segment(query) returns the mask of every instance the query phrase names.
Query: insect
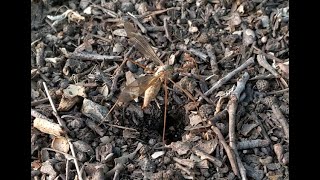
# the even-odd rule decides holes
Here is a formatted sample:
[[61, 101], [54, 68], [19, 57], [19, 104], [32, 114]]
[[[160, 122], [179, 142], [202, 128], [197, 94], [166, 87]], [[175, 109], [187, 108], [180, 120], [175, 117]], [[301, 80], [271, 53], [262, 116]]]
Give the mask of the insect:
[[[160, 59], [155, 53], [152, 48], [147, 41], [143, 36], [136, 32], [132, 24], [128, 22], [124, 22], [124, 27], [128, 37], [130, 41], [134, 43], [134, 47], [140, 51], [144, 56], [152, 60], [158, 66], [158, 70], [152, 75], [148, 75], [140, 77], [135, 80], [131, 83], [126, 86], [121, 92], [115, 105], [110, 109], [109, 114], [117, 103], [126, 103], [140, 96], [144, 93], [144, 101], [142, 107], [142, 109], [146, 108], [150, 103], [157, 95], [160, 89], [162, 84], [164, 84], [165, 97], [164, 99], [165, 103], [164, 110], [164, 124], [163, 128], [162, 141], [164, 142], [166, 122], [167, 105], [168, 99], [167, 100], [168, 95], [167, 82], [168, 80], [175, 83], [170, 79], [174, 70], [172, 66], [164, 64]], [[181, 90], [190, 98], [195, 101], [192, 95], [187, 91], [178, 86], [177, 87]]]

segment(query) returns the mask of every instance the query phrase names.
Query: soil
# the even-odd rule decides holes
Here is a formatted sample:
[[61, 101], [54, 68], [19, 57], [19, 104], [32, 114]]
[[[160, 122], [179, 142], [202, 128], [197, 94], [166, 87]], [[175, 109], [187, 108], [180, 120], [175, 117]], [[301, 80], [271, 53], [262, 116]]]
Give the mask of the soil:
[[[289, 179], [289, 9], [289, 1], [285, 0], [266, 1], [262, 0], [249, 1], [243, 0], [230, 1], [206, 0], [143, 1], [137, 0], [76, 0], [32, 0], [31, 6], [31, 179], [38, 179]], [[144, 100], [148, 95], [144, 93], [147, 87], [155, 85], [145, 77], [158, 78], [155, 73], [160, 67], [155, 58], [145, 52], [150, 45], [160, 61], [173, 67], [173, 74], [159, 78], [159, 92], [153, 92], [152, 100], [145, 108], [141, 108]], [[138, 90], [140, 97], [124, 99], [124, 93], [136, 95]], [[125, 22], [133, 25], [134, 36], [124, 26]], [[140, 49], [138, 43], [144, 41], [138, 38], [144, 39], [149, 44]], [[135, 87], [129, 82], [138, 83]]]

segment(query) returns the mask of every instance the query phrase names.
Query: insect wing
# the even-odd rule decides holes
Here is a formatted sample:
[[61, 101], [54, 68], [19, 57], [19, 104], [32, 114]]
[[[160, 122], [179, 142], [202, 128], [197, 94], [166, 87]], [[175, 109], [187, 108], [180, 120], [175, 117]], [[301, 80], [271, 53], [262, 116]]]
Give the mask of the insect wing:
[[130, 39], [135, 45], [135, 46], [142, 54], [156, 63], [156, 65], [164, 65], [163, 63], [155, 53], [152, 48], [147, 41], [143, 36], [135, 32], [135, 30], [132, 24], [127, 22], [124, 22], [125, 31]]
[[144, 76], [137, 79], [125, 87], [120, 94], [119, 98], [118, 99], [119, 102], [124, 102], [122, 103], [128, 102], [139, 96], [145, 92], [146, 90], [147, 89], [155, 83], [156, 83], [160, 76]]

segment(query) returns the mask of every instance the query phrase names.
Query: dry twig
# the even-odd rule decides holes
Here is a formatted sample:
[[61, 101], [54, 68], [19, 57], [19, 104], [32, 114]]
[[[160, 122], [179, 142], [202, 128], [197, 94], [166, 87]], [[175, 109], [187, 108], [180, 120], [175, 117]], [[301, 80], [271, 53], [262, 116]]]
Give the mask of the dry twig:
[[36, 100], [35, 100], [31, 102], [31, 106], [36, 106], [47, 102], [50, 100], [47, 98], [42, 98], [44, 99]]
[[238, 169], [236, 160], [234, 152], [232, 151], [230, 147], [226, 142], [222, 134], [218, 128], [213, 125], [212, 127], [211, 127], [215, 134], [218, 136], [219, 140], [221, 143], [226, 152], [230, 163], [233, 171], [236, 176], [239, 176], [239, 169]]
[[120, 61], [119, 59], [123, 58], [121, 57], [123, 56], [113, 56], [103, 55], [92, 53], [76, 52], [77, 53], [73, 53], [69, 55], [69, 58], [77, 59], [82, 60], [92, 60], [92, 61], [96, 60], [100, 61], [109, 60], [117, 61], [116, 60]]
[[[254, 63], [254, 58], [252, 57], [250, 58], [244, 63], [240, 66], [228, 74], [224, 77], [222, 78], [217, 82], [206, 92], [203, 94], [206, 96], [210, 95], [213, 91], [219, 88], [228, 81], [234, 76], [241, 71], [250, 65]], [[200, 99], [200, 97], [198, 101], [202, 100]]]
[[230, 143], [229, 141], [230, 146], [233, 150], [235, 154], [240, 172], [242, 179], [247, 179], [246, 175], [246, 171], [242, 163], [239, 155], [237, 150], [236, 137], [235, 129], [236, 127], [236, 113], [238, 105], [238, 102], [241, 94], [245, 88], [245, 85], [249, 78], [249, 75], [246, 71], [243, 76], [237, 81], [237, 86], [235, 90], [231, 93], [230, 98], [228, 105], [229, 123], [229, 135]]
[[238, 142], [237, 147], [238, 150], [249, 149], [261, 147], [265, 147], [269, 145], [270, 143], [270, 141], [269, 140], [253, 139], [255, 140], [242, 141]]
[[[54, 105], [45, 82], [43, 82], [43, 85], [45, 89], [47, 95], [53, 110], [53, 113], [57, 118], [59, 125], [63, 127], [65, 131], [67, 128], [65, 122], [60, 118]], [[80, 171], [78, 161], [76, 158], [76, 154], [75, 153], [73, 143], [72, 145], [71, 140], [65, 132], [65, 134], [66, 138], [70, 147], [71, 152], [73, 157], [74, 162], [78, 176], [79, 180], [83, 180]], [[70, 156], [69, 153], [68, 155]]]
[[277, 102], [276, 101], [275, 97], [274, 97], [269, 96], [265, 98], [263, 102], [272, 109], [273, 114], [275, 115], [276, 119], [272, 119], [275, 121], [278, 120], [278, 121], [282, 127], [287, 140], [289, 140], [289, 125], [285, 117], [281, 111], [279, 106]]

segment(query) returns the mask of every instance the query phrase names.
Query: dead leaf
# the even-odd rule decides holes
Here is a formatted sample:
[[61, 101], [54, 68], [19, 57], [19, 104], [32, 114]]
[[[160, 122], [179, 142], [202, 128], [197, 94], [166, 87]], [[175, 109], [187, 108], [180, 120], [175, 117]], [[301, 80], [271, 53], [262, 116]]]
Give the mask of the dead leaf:
[[37, 170], [42, 167], [40, 166], [42, 165], [40, 161], [41, 160], [35, 160], [31, 162], [31, 166], [33, 170]]
[[199, 123], [204, 121], [201, 117], [200, 115], [194, 114], [190, 114], [189, 117], [190, 121], [190, 125], [193, 126], [198, 125], [196, 124], [200, 124]]
[[172, 150], [177, 152], [179, 155], [183, 155], [187, 153], [190, 149], [191, 148], [191, 144], [187, 142], [184, 142], [178, 141], [176, 142], [172, 142], [169, 146], [171, 149], [172, 147]]
[[243, 124], [241, 130], [241, 134], [245, 136], [247, 136], [251, 130], [252, 130], [259, 125], [253, 123], [251, 124]]
[[77, 96], [72, 98], [67, 98], [63, 96], [61, 99], [60, 104], [59, 102], [59, 106], [57, 110], [60, 111], [68, 111], [81, 99]]
[[212, 154], [213, 152], [216, 148], [218, 143], [217, 139], [213, 139], [209, 141], [199, 141], [198, 144], [198, 148], [202, 150], [203, 151], [208, 154]]
[[282, 73], [285, 78], [289, 79], [289, 64], [283, 63], [279, 63], [277, 64], [280, 69]]
[[132, 82], [136, 80], [136, 78], [135, 78], [133, 73], [130, 71], [129, 71], [125, 73], [126, 81], [126, 86], [127, 86], [132, 83]]
[[197, 110], [195, 109], [199, 106], [200, 102], [196, 101], [197, 102], [191, 102], [187, 103], [184, 107], [186, 111], [188, 111]]
[[69, 145], [67, 139], [63, 137], [55, 137], [52, 142], [51, 145], [52, 148], [56, 150], [61, 151], [65, 153], [68, 153], [69, 149]]
[[39, 118], [35, 118], [33, 124], [33, 126], [39, 130], [44, 133], [49, 134], [56, 136], [62, 136], [64, 132], [63, 131], [59, 124], [55, 123], [53, 123], [45, 119]]

